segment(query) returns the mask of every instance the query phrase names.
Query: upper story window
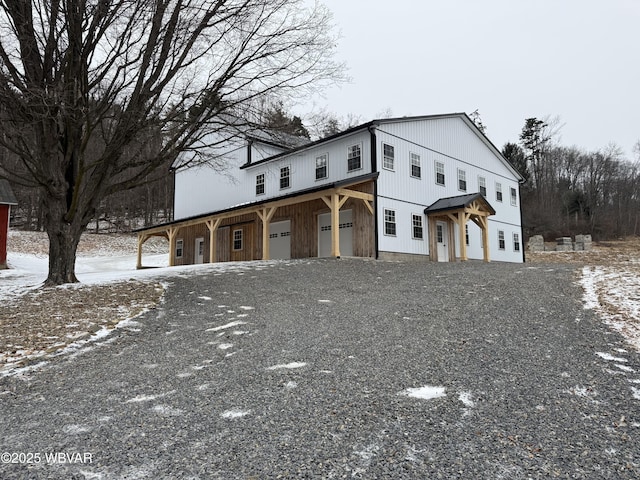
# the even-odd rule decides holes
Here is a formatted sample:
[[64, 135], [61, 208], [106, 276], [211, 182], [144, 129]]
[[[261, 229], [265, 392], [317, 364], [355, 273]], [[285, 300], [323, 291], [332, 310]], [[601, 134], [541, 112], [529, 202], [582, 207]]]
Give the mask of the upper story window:
[[265, 193], [265, 175], [263, 172], [262, 174], [258, 174], [256, 177], [256, 195], [260, 195]]
[[436, 161], [435, 164], [435, 174], [436, 184], [444, 186], [445, 184], [445, 174], [444, 163]]
[[517, 204], [517, 191], [515, 188], [511, 187], [510, 188], [510, 192], [511, 204], [512, 206], [516, 206]]
[[396, 236], [396, 219], [395, 210], [384, 209], [384, 229], [385, 235]]
[[328, 177], [328, 156], [329, 155], [326, 154], [316, 157], [315, 176], [316, 180], [324, 179]]
[[423, 220], [421, 215], [412, 214], [412, 238], [417, 239], [423, 240], [423, 224], [422, 220]]
[[360, 145], [353, 145], [353, 146], [348, 147], [347, 169], [349, 173], [362, 168], [361, 149]]
[[280, 189], [285, 189], [290, 187], [290, 168], [289, 166], [285, 166], [280, 169]]
[[502, 188], [501, 183], [497, 183], [497, 181], [495, 185], [496, 187], [496, 200], [500, 202], [502, 202], [503, 199], [502, 194]]
[[486, 179], [483, 177], [478, 177], [479, 192], [480, 192], [485, 198], [487, 194], [486, 183]]
[[421, 162], [420, 157], [418, 154], [412, 153], [410, 154], [411, 164], [411, 176], [415, 178], [421, 178]]
[[394, 146], [386, 144], [383, 144], [383, 168], [390, 170], [394, 170], [395, 156], [394, 150]]
[[466, 172], [463, 170], [459, 169], [457, 170], [458, 176], [458, 189], [461, 191], [467, 191]]

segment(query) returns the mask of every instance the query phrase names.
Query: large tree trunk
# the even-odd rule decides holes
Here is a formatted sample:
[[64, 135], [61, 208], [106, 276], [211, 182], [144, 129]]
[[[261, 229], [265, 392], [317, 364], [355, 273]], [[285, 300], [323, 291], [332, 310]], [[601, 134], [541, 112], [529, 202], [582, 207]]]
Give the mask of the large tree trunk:
[[56, 227], [50, 225], [47, 231], [49, 239], [49, 271], [45, 286], [51, 286], [78, 282], [75, 272], [76, 253], [82, 230], [69, 224], [62, 224]]

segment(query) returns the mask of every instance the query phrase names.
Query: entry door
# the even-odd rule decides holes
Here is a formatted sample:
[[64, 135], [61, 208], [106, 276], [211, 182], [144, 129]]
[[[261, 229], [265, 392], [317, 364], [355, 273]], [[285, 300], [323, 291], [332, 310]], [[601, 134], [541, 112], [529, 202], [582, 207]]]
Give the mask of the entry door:
[[[352, 210], [339, 211], [339, 234], [340, 238], [339, 243], [340, 252], [341, 256], [353, 256], [353, 233]], [[331, 256], [331, 214], [327, 213], [318, 215], [318, 257], [327, 257]]]
[[436, 224], [436, 232], [437, 254], [437, 258], [439, 262], [449, 262], [449, 251], [447, 246], [448, 236], [448, 232], [447, 223], [438, 221]]
[[272, 223], [269, 226], [269, 241], [270, 259], [291, 259], [291, 224], [290, 220]]
[[204, 263], [204, 242], [205, 244], [204, 238], [200, 237], [201, 238], [196, 238], [195, 243], [195, 254], [194, 263], [198, 264], [200, 263]]

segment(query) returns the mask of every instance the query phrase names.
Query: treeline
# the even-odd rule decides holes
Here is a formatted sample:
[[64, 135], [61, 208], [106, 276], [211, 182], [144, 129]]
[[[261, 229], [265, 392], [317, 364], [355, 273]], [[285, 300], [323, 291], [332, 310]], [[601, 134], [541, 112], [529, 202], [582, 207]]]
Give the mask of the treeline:
[[[577, 234], [591, 234], [595, 240], [609, 239], [640, 234], [640, 157], [634, 161], [625, 157], [619, 146], [611, 145], [597, 151], [586, 151], [574, 146], [570, 147], [560, 145], [557, 139], [559, 120], [530, 118], [525, 121], [518, 143], [506, 143], [502, 153], [521, 174], [525, 180], [521, 188], [522, 215], [525, 237], [539, 234], [550, 240], [563, 236], [573, 236]], [[634, 150], [636, 157], [640, 156], [640, 141]]]

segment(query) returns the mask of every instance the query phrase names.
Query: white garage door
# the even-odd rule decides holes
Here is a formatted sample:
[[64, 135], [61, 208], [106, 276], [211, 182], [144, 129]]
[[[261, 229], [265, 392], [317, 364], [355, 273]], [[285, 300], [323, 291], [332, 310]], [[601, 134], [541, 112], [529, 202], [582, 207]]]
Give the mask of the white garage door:
[[290, 241], [291, 237], [291, 222], [288, 220], [286, 221], [272, 223], [269, 225], [270, 253], [270, 259], [291, 259], [291, 245]]
[[[339, 216], [340, 254], [343, 256], [353, 256], [353, 235], [352, 210], [346, 210], [340, 211]], [[319, 244], [318, 257], [327, 257], [331, 256], [331, 213], [326, 213], [318, 216]]]

